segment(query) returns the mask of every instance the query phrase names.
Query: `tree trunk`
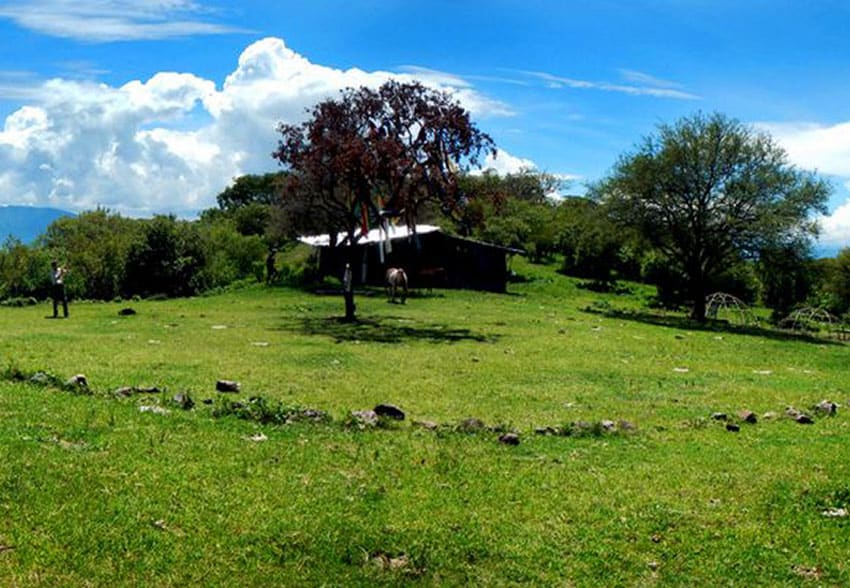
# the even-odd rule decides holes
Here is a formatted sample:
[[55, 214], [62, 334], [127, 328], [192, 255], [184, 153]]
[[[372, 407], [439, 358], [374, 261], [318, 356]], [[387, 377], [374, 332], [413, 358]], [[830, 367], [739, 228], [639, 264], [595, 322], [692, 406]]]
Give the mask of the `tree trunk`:
[[706, 300], [705, 285], [701, 275], [691, 280], [691, 294], [693, 297], [693, 308], [690, 318], [700, 323], [706, 323]]
[[354, 322], [356, 307], [354, 300], [353, 283], [353, 266], [354, 248], [349, 245], [347, 255], [348, 262], [345, 267], [343, 278], [343, 293], [345, 305], [345, 315], [344, 320], [347, 322]]
[[348, 322], [353, 322], [356, 318], [355, 314], [356, 308], [354, 300], [354, 296], [353, 289], [347, 287], [344, 291], [345, 311], [345, 315], [344, 320]]

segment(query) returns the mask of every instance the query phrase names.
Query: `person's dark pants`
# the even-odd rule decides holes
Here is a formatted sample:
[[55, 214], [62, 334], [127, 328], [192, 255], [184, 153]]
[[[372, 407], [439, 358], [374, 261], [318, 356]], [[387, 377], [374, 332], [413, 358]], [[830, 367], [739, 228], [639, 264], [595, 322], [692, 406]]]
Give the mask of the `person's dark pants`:
[[55, 284], [52, 288], [53, 310], [53, 317], [58, 318], [58, 306], [61, 301], [64, 317], [68, 318], [68, 303], [64, 284]]

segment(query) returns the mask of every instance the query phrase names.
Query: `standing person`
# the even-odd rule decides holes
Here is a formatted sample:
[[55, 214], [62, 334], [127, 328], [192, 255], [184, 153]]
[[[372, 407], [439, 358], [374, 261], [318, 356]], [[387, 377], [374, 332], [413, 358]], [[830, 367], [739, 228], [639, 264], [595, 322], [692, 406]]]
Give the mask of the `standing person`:
[[58, 318], [58, 305], [61, 300], [63, 310], [64, 318], [68, 318], [68, 304], [64, 281], [67, 270], [64, 266], [59, 266], [58, 261], [54, 260], [51, 263], [51, 277], [52, 285], [51, 294], [53, 302], [53, 318]]
[[271, 247], [267, 256], [266, 261], [266, 281], [267, 285], [271, 285], [272, 283], [277, 277], [276, 261], [277, 249], [276, 247]]

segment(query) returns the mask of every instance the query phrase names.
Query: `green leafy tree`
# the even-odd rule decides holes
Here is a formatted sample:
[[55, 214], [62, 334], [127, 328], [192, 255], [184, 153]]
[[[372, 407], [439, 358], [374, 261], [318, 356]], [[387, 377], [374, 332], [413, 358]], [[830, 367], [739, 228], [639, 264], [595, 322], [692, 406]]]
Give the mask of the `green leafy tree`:
[[74, 217], [63, 217], [51, 223], [38, 242], [69, 269], [66, 283], [69, 292], [72, 296], [109, 300], [119, 295], [125, 276], [125, 264], [129, 250], [140, 236], [140, 221], [128, 219], [104, 209], [93, 210]]
[[149, 220], [142, 221], [141, 238], [133, 244], [128, 253], [124, 288], [127, 294], [179, 296], [193, 295], [209, 287], [202, 271], [206, 263], [205, 253], [197, 225], [186, 221], [179, 221], [173, 216], [159, 215]]
[[220, 209], [230, 211], [236, 210], [247, 206], [256, 204], [270, 206], [276, 204], [278, 200], [287, 175], [285, 171], [259, 175], [245, 175], [235, 178], [234, 182], [219, 194], [216, 198]]
[[757, 273], [761, 286], [761, 297], [764, 304], [773, 310], [772, 319], [776, 324], [787, 316], [797, 307], [805, 303], [815, 291], [818, 278], [814, 263], [809, 257], [807, 248], [796, 246], [779, 246], [762, 249], [756, 267]]
[[50, 258], [48, 252], [42, 248], [24, 245], [20, 240], [9, 236], [0, 248], [0, 298], [18, 298], [28, 296], [43, 297], [49, 294], [49, 286]]
[[456, 210], [453, 219], [454, 228], [462, 235], [506, 246], [525, 250], [533, 262], [540, 262], [554, 254], [558, 229], [555, 220], [556, 203], [547, 196], [563, 185], [552, 175], [530, 171], [524, 171], [519, 173], [502, 176], [492, 172], [475, 175], [465, 175], [460, 180], [460, 188], [465, 198], [464, 205]]
[[823, 279], [820, 296], [821, 303], [832, 313], [838, 315], [846, 315], [850, 310], [850, 248], [843, 248], [834, 259], [822, 260]]
[[766, 245], [806, 243], [818, 230], [812, 218], [814, 212], [825, 212], [824, 205], [831, 190], [829, 185], [812, 174], [800, 171], [789, 164], [785, 153], [772, 139], [720, 114], [698, 114], [669, 125], [661, 125], [656, 135], [648, 137], [634, 152], [621, 157], [610, 175], [593, 188], [593, 195], [608, 207], [613, 219], [621, 226], [635, 227], [651, 246], [659, 251], [683, 279], [686, 295], [692, 305], [691, 318], [705, 322], [705, 299], [712, 280], [743, 257], [755, 257]]
[[255, 277], [261, 280], [263, 276], [263, 260], [267, 247], [263, 239], [257, 234], [245, 235], [238, 230], [233, 219], [222, 218], [214, 221], [202, 220], [197, 223], [197, 230], [203, 252], [204, 266], [198, 270], [199, 274], [195, 283], [203, 284], [206, 289], [226, 286], [235, 281], [249, 277]]
[[623, 253], [629, 234], [616, 226], [606, 215], [601, 205], [587, 198], [571, 197], [565, 199], [557, 209], [558, 242], [559, 248], [564, 257], [563, 266], [564, 273], [593, 280], [600, 287], [610, 287], [617, 279]]

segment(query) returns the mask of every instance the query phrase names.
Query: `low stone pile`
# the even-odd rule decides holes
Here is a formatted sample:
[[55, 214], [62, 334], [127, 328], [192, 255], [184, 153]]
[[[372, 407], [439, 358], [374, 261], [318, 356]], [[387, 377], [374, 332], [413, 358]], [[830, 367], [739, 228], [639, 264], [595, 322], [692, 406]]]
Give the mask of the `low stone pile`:
[[[798, 409], [792, 406], [788, 406], [784, 412], [785, 416], [799, 424], [806, 425], [810, 425], [815, 423], [814, 418], [808, 413]], [[831, 417], [836, 415], [838, 410], [838, 404], [829, 400], [824, 400], [811, 407], [811, 412], [821, 417]], [[731, 422], [727, 414], [722, 412], [715, 412], [711, 414], [711, 420], [726, 422], [725, 427], [727, 431], [734, 432], [741, 431], [739, 422]], [[740, 423], [754, 424], [758, 423], [758, 418], [753, 411], [746, 409], [740, 411], [737, 416]], [[761, 418], [765, 420], [774, 420], [778, 415], [774, 412], [767, 412]]]

